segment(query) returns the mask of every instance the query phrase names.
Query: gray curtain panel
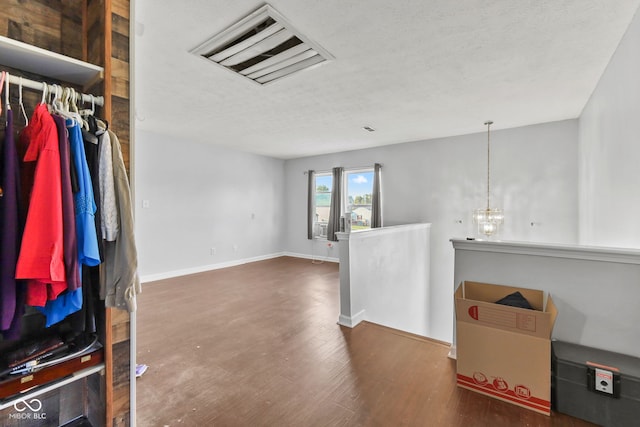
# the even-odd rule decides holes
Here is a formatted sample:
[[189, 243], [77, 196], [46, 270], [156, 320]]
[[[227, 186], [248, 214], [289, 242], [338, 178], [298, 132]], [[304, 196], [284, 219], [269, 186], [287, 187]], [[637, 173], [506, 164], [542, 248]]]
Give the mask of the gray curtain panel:
[[310, 241], [314, 236], [313, 230], [314, 222], [314, 207], [315, 183], [315, 171], [310, 169], [307, 173], [308, 177], [308, 194], [307, 209], [308, 213], [307, 218], [307, 237]]
[[372, 199], [371, 222], [371, 228], [378, 228], [382, 227], [383, 223], [382, 218], [381, 195], [381, 165], [377, 163], [374, 166], [373, 190]]
[[341, 203], [342, 197], [341, 193], [342, 187], [342, 183], [343, 167], [337, 167], [332, 170], [333, 176], [329, 218], [327, 232], [327, 240], [332, 241], [339, 241], [334, 233], [340, 231], [339, 226], [341, 211]]

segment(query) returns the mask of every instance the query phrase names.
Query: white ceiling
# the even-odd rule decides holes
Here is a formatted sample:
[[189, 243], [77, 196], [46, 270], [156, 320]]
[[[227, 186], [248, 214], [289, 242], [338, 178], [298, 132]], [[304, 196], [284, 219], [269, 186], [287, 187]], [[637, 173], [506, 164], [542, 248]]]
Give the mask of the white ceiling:
[[[268, 2], [301, 32], [332, 54], [336, 59], [263, 86], [189, 53], [193, 48], [265, 3], [251, 0], [136, 0], [135, 77], [136, 124], [137, 128], [176, 136], [176, 143], [187, 139], [285, 159], [484, 131], [484, 120], [493, 119], [493, 130], [578, 117], [640, 4], [640, 0], [359, 0], [272, 0]], [[373, 134], [362, 129], [363, 125], [375, 128]]]

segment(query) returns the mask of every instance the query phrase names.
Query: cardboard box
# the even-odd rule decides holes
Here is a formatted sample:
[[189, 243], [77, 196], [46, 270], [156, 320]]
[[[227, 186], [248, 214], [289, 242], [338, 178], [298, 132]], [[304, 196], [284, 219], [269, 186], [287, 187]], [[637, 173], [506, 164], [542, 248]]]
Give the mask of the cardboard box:
[[[551, 335], [557, 313], [556, 307], [549, 295], [545, 304], [543, 291], [466, 281], [462, 283], [455, 292], [456, 327], [457, 381], [458, 386], [484, 394], [549, 416], [551, 408]], [[494, 302], [518, 290], [529, 302], [534, 310], [501, 305]]]

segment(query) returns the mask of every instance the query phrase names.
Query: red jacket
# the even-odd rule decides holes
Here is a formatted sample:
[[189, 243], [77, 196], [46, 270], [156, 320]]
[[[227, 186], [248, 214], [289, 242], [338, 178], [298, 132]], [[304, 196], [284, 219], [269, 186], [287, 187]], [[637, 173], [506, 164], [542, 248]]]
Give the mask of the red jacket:
[[30, 192], [29, 207], [19, 256], [16, 268], [16, 279], [29, 279], [26, 304], [34, 306], [44, 306], [47, 300], [55, 299], [66, 288], [65, 267], [63, 256], [63, 228], [60, 156], [56, 125], [45, 104], [38, 104], [28, 125], [23, 131], [21, 137], [28, 141], [28, 147], [23, 162], [36, 162], [33, 184]]

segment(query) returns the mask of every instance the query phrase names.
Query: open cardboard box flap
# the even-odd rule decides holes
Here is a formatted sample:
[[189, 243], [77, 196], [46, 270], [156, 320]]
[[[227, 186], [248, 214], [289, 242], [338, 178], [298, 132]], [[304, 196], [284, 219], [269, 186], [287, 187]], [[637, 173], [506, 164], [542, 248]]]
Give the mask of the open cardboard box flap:
[[[515, 287], [466, 281], [461, 283], [455, 293], [456, 318], [457, 322], [466, 322], [547, 339], [550, 339], [557, 314], [557, 309], [550, 295], [547, 296], [546, 307], [544, 303], [544, 291]], [[530, 303], [534, 310], [527, 309], [498, 304], [495, 302], [514, 292], [520, 292]]]

